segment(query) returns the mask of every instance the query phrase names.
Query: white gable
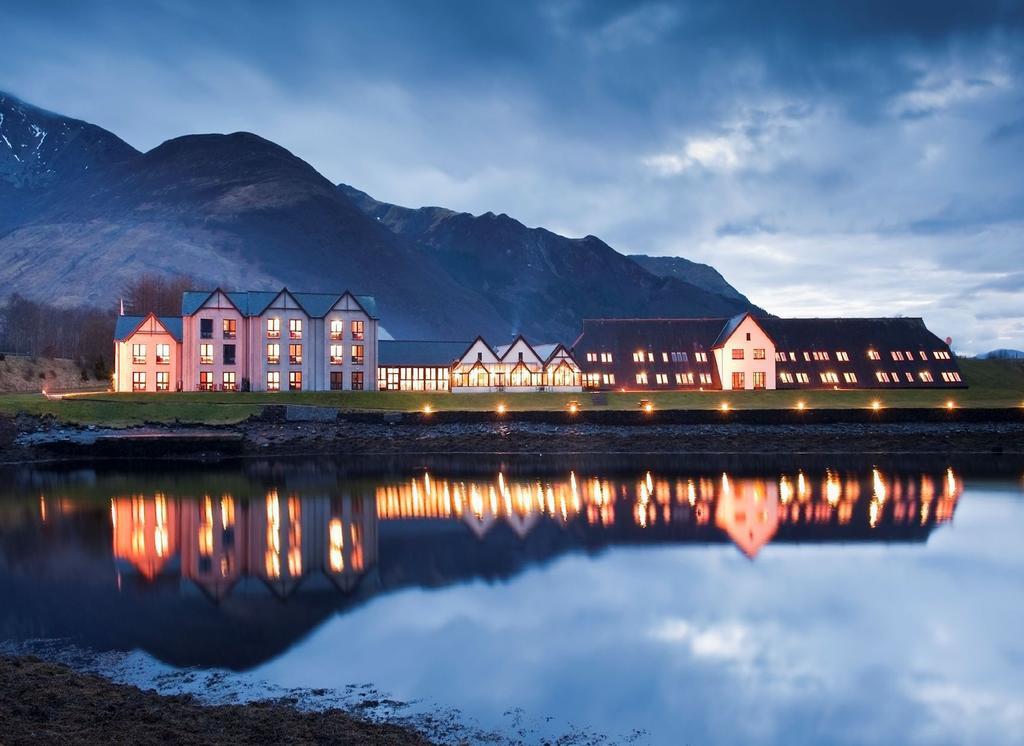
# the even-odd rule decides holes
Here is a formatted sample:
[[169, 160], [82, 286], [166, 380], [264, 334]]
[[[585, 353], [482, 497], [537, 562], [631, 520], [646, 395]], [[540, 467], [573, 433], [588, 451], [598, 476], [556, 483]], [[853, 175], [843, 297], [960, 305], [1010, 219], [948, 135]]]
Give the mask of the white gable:
[[282, 292], [272, 301], [267, 310], [273, 309], [278, 310], [297, 310], [305, 313], [301, 306], [287, 290], [282, 290]]
[[365, 313], [365, 311], [351, 293], [345, 292], [332, 307], [332, 311], [348, 311]]
[[497, 363], [498, 359], [494, 352], [486, 342], [481, 339], [477, 339], [470, 347], [460, 360], [461, 365], [472, 366], [477, 362], [478, 358], [485, 363]]
[[519, 338], [503, 353], [501, 358], [502, 362], [513, 364], [518, 363], [520, 352], [522, 355], [523, 362], [529, 364], [542, 365], [543, 361], [527, 343], [524, 339]]

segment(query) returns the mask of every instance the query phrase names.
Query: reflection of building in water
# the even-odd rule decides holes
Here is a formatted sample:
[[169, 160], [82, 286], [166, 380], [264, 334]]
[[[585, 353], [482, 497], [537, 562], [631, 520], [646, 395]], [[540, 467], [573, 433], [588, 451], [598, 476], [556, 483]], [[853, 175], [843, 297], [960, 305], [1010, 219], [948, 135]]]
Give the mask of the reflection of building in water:
[[[658, 478], [649, 473], [634, 482], [579, 478], [573, 473], [564, 481], [512, 480], [499, 473], [495, 480], [471, 481], [436, 479], [429, 475], [377, 488], [377, 512], [381, 520], [408, 519], [463, 520], [478, 537], [483, 537], [497, 525], [505, 523], [522, 539], [541, 518], [563, 524], [577, 521], [589, 526], [612, 527], [627, 518], [636, 529], [689, 526], [699, 531], [715, 528], [725, 533], [749, 558], [780, 533], [787, 540], [842, 540], [879, 527], [930, 526], [950, 520], [962, 487], [951, 469], [940, 477], [930, 474], [886, 476], [876, 469], [870, 475], [845, 474], [828, 469], [823, 476], [811, 476], [801, 471], [774, 479], [721, 476]], [[828, 532], [829, 527], [851, 530]]]
[[[272, 489], [262, 498], [241, 501], [229, 495], [172, 501], [161, 498], [114, 499], [115, 552], [124, 540], [118, 538], [123, 532], [129, 539], [131, 530], [148, 530], [149, 517], [161, 500], [180, 517], [181, 573], [214, 599], [223, 599], [242, 578], [259, 578], [276, 595], [287, 597], [312, 576], [323, 576], [341, 590], [351, 590], [365, 571], [376, 563], [377, 553], [376, 515], [363, 498], [301, 497]], [[176, 524], [172, 536], [178, 536]], [[117, 510], [122, 501], [126, 507]]]
[[[178, 524], [177, 503], [160, 494], [151, 498], [133, 496], [129, 498], [114, 498], [111, 502], [111, 518], [113, 538], [113, 553], [116, 561], [128, 563], [126, 569], [133, 569], [149, 580], [155, 578], [178, 553]], [[46, 503], [40, 500], [41, 516], [46, 520]]]

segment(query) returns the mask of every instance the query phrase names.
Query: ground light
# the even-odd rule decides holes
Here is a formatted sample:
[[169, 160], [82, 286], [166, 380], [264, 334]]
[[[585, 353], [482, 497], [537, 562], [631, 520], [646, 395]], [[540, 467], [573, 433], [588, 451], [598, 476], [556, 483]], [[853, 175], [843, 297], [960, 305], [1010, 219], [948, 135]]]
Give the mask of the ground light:
[[573, 400], [573, 401], [568, 402], [567, 407], [570, 414], [576, 414], [579, 410], [579, 405], [578, 401]]
[[650, 400], [641, 400], [640, 405], [641, 408], [645, 413], [650, 414], [655, 410], [653, 404]]
[[880, 410], [881, 409], [881, 405], [880, 401], [876, 400], [872, 400], [871, 406], [872, 410], [876, 412]]
[[506, 405], [503, 403], [499, 403], [497, 407], [497, 414], [502, 415], [506, 413], [507, 409]]
[[948, 400], [946, 403], [946, 409], [949, 410], [953, 410], [955, 407], [955, 402], [952, 400]]
[[432, 407], [428, 404], [424, 404], [422, 410], [425, 415], [430, 415], [433, 411]]
[[806, 406], [805, 401], [801, 400], [797, 402], [796, 407], [799, 411], [801, 411], [805, 410]]
[[728, 412], [730, 408], [730, 405], [726, 402], [722, 402], [720, 406], [721, 411], [724, 412]]

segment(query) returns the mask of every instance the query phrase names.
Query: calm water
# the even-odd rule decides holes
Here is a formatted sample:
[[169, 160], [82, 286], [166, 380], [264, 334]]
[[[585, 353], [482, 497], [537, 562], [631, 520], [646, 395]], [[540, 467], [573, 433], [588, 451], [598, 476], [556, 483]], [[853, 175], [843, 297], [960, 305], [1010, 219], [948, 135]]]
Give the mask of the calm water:
[[772, 462], [738, 459], [723, 461], [443, 461], [422, 465], [396, 463], [262, 462], [205, 470], [23, 470], [5, 474], [0, 489], [0, 639], [13, 643], [43, 638], [101, 653], [121, 651], [136, 663], [136, 678], [184, 667], [223, 671], [255, 687], [341, 688], [361, 682], [424, 710], [450, 705], [484, 728], [508, 729], [525, 720], [529, 739], [581, 730], [644, 743], [1020, 743], [1024, 737], [1024, 475], [1020, 466], [956, 465], [939, 461], [897, 465], [859, 458], [813, 461], [793, 458]]

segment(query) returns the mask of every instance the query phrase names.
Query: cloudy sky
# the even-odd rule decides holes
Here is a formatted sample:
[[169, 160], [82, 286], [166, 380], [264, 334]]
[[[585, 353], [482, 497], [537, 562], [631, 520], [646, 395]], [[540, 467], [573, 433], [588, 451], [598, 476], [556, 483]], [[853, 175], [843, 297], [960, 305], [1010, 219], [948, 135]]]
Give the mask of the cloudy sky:
[[493, 210], [570, 235], [596, 234], [623, 252], [683, 256], [712, 264], [755, 302], [780, 315], [923, 315], [933, 330], [967, 353], [1024, 343], [1024, 2], [973, 0], [821, 2], [492, 2], [303, 2], [125, 2], [1, 2], [0, 87], [37, 105], [95, 122], [143, 150], [185, 133], [250, 130], [286, 146], [333, 180], [348, 182], [384, 200], [409, 205], [436, 204], [477, 213]]

